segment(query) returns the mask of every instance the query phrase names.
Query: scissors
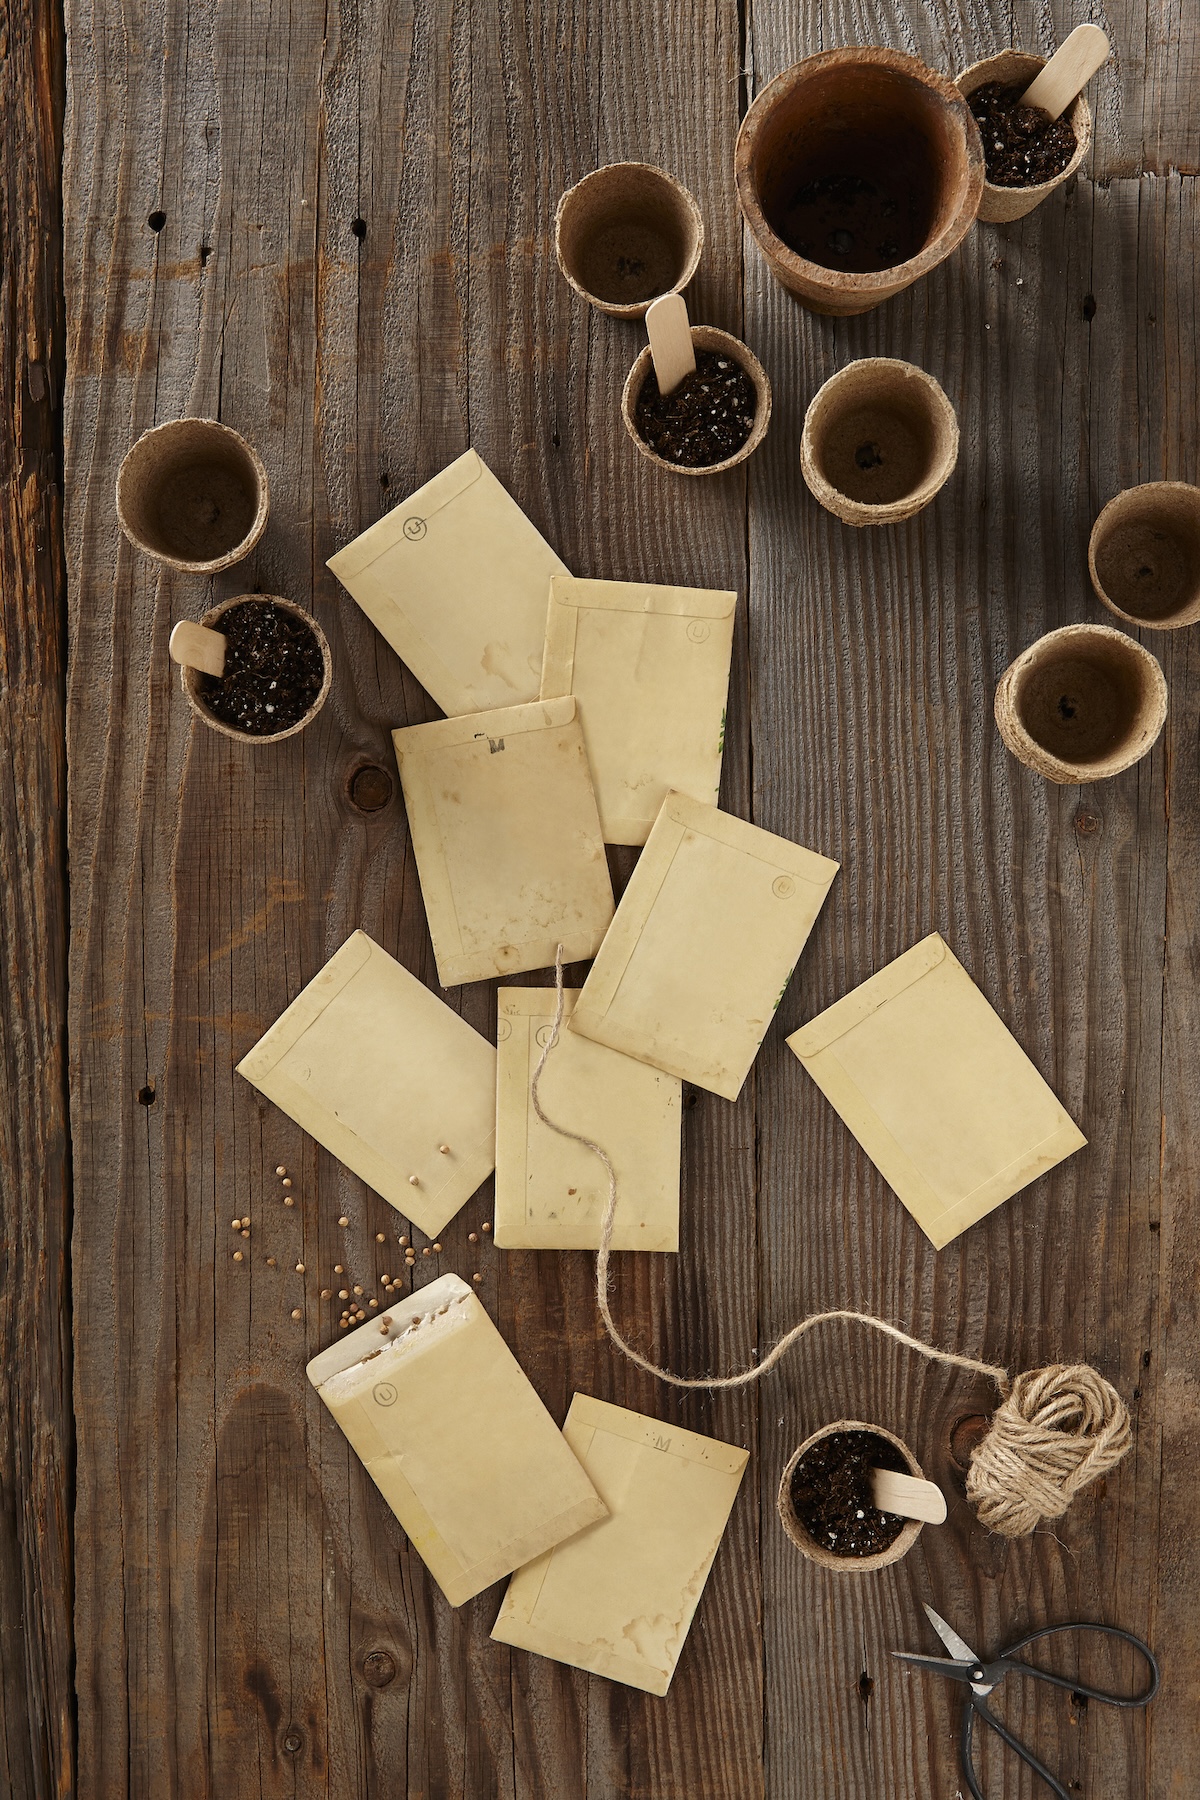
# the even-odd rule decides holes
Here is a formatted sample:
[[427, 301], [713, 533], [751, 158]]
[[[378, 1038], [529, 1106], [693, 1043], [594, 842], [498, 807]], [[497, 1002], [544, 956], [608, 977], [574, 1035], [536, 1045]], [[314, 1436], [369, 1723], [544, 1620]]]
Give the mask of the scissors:
[[[1148, 1645], [1132, 1634], [1116, 1627], [1081, 1621], [1038, 1629], [1017, 1641], [990, 1662], [980, 1658], [928, 1604], [923, 1608], [952, 1659], [893, 1651], [897, 1658], [937, 1671], [969, 1687], [963, 1706], [960, 1749], [963, 1775], [973, 1800], [986, 1800], [977, 1780], [972, 1757], [973, 1728], [976, 1714], [1045, 1782], [1059, 1800], [1073, 1800], [1073, 1796], [989, 1709], [985, 1701], [1010, 1673], [1016, 1672], [1102, 1703], [1126, 1708], [1146, 1706], [1154, 1698], [1160, 1683], [1159, 1667]], [[1018, 1658], [1017, 1653], [1042, 1639], [1065, 1633], [1097, 1632], [1130, 1644], [1148, 1664], [1151, 1680], [1143, 1693], [1127, 1697], [1098, 1691], [1075, 1679], [1061, 1677]]]

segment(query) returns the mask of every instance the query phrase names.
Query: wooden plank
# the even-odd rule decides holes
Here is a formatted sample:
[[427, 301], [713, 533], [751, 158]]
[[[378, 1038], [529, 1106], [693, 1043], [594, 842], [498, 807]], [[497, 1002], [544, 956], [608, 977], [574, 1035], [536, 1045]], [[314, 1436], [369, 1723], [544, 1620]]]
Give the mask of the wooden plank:
[[5, 1097], [0, 1116], [0, 1239], [4, 1246], [4, 1279], [0, 1287], [0, 1789], [14, 1800], [70, 1794], [74, 1784], [74, 1707], [72, 1677], [72, 1427], [68, 1248], [71, 1214], [67, 1128], [66, 963], [67, 950], [66, 765], [63, 731], [66, 637], [61, 505], [60, 413], [64, 360], [59, 173], [63, 117], [63, 38], [59, 11], [18, 0], [6, 9], [0, 58], [0, 244], [0, 631], [0, 882], [3, 894], [0, 940], [0, 1061]]
[[[1005, 757], [991, 723], [991, 691], [1007, 661], [1042, 630], [1099, 612], [1086, 575], [1086, 536], [1100, 503], [1129, 480], [1194, 470], [1195, 329], [1191, 183], [1148, 179], [1079, 190], [1010, 229], [981, 229], [923, 286], [862, 320], [821, 321], [796, 310], [748, 249], [747, 335], [778, 346], [783, 414], [751, 476], [755, 819], [842, 859], [842, 875], [760, 1062], [764, 1337], [820, 1303], [873, 1309], [923, 1335], [1016, 1368], [1073, 1356], [1097, 1362], [1136, 1406], [1136, 1455], [1049, 1531], [1011, 1548], [986, 1537], [967, 1512], [947, 1444], [954, 1419], [987, 1406], [987, 1389], [835, 1328], [783, 1379], [779, 1408], [764, 1407], [761, 1504], [770, 1505], [779, 1467], [804, 1433], [847, 1412], [906, 1431], [928, 1474], [958, 1496], [945, 1531], [927, 1530], [909, 1559], [873, 1582], [841, 1581], [803, 1565], [780, 1535], [764, 1538], [768, 1788], [781, 1797], [954, 1792], [956, 1716], [941, 1685], [896, 1669], [887, 1651], [924, 1643], [920, 1601], [930, 1600], [984, 1650], [1054, 1617], [1108, 1616], [1150, 1636], [1164, 1656], [1164, 1698], [1153, 1714], [1077, 1713], [1038, 1693], [1005, 1696], [1008, 1720], [1070, 1784], [1100, 1796], [1171, 1791], [1195, 1758], [1191, 1640], [1182, 1597], [1191, 1558], [1153, 1604], [1157, 1570], [1181, 1538], [1187, 1504], [1158, 1447], [1196, 1430], [1194, 1334], [1172, 1323], [1163, 1288], [1189, 1290], [1195, 1201], [1180, 1176], [1196, 1018], [1182, 994], [1165, 1003], [1163, 972], [1183, 955], [1191, 904], [1181, 896], [1195, 847], [1169, 823], [1195, 778], [1195, 688], [1185, 652], [1171, 650], [1173, 733], [1136, 771], [1086, 792], [1046, 787]], [[813, 1088], [798, 1087], [781, 1036], [934, 927], [942, 931], [1090, 1134], [1088, 1150], [936, 1256]], [[792, 454], [807, 400], [834, 368], [862, 354], [906, 355], [939, 376], [961, 416], [961, 468], [936, 505], [907, 527], [858, 534], [822, 512], [805, 490]], [[752, 50], [760, 81], [809, 46], [778, 14], [756, 15]], [[1035, 1787], [991, 1749], [983, 1761], [988, 1789], [1023, 1796]], [[1164, 1004], [1179, 1053], [1164, 1057]], [[1177, 1148], [1160, 1177], [1161, 1134]], [[888, 38], [875, 16], [861, 36]]]

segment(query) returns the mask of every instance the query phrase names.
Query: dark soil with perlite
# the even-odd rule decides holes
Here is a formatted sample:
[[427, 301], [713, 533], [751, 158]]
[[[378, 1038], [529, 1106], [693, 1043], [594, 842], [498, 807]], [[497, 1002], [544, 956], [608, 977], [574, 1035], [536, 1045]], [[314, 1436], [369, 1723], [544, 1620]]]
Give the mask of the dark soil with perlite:
[[855, 1430], [819, 1438], [796, 1464], [790, 1482], [790, 1499], [797, 1520], [814, 1542], [834, 1555], [861, 1557], [876, 1555], [890, 1548], [904, 1528], [905, 1519], [874, 1507], [870, 1472], [874, 1467], [909, 1475], [909, 1465], [893, 1444], [869, 1431]]
[[288, 729], [305, 717], [317, 698], [325, 678], [322, 651], [314, 633], [301, 619], [270, 602], [249, 600], [229, 608], [215, 623], [227, 640], [224, 676], [201, 676], [196, 694], [208, 711], [221, 722], [252, 736], [268, 736]]
[[640, 437], [666, 462], [689, 468], [707, 467], [725, 460], [741, 449], [753, 431], [758, 396], [749, 374], [729, 357], [711, 351], [696, 351], [696, 372], [687, 376], [669, 395], [663, 398], [652, 366], [643, 384], [634, 411]]
[[967, 101], [979, 126], [985, 154], [987, 181], [993, 185], [1012, 188], [1039, 185], [1053, 179], [1065, 169], [1075, 154], [1078, 140], [1066, 118], [1052, 119], [1043, 109], [1019, 104], [1024, 87], [1007, 87], [997, 83], [987, 83], [974, 90]]

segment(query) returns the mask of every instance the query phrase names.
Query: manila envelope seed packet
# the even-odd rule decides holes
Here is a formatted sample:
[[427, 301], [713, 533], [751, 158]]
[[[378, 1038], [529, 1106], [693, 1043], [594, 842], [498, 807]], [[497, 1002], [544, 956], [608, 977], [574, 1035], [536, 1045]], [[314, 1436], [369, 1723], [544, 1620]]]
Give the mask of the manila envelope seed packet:
[[399, 729], [393, 735], [415, 856], [441, 983], [446, 987], [553, 965], [560, 940], [568, 962], [593, 957], [613, 916], [613, 897], [593, 787], [574, 698], [564, 698]]
[[573, 1012], [570, 1029], [731, 1100], [737, 1097], [839, 866], [836, 862], [703, 803], [672, 792], [665, 801]]
[[995, 1207], [1087, 1143], [1082, 1133], [939, 934], [933, 933], [793, 1034], [786, 1041], [936, 1248], [941, 1248]]
[[482, 1036], [361, 930], [354, 933], [237, 1066], [238, 1072], [429, 1236], [435, 1236], [493, 1171], [496, 1051]]
[[605, 1504], [472, 1289], [452, 1273], [437, 1280], [323, 1351], [306, 1365], [308, 1376], [451, 1605], [459, 1606], [505, 1575], [606, 1515]]
[[516, 1572], [510, 1583], [491, 1637], [659, 1696], [666, 1694], [723, 1533], [748, 1459], [748, 1451], [576, 1393], [562, 1434], [604, 1501], [610, 1515]]
[[[619, 1250], [677, 1251], [678, 1245], [682, 1084], [677, 1078], [566, 1030], [565, 1025], [543, 1071], [539, 1093], [545, 1111], [555, 1122], [602, 1145], [617, 1171], [618, 1195], [611, 1248]], [[554, 989], [502, 988], [498, 992], [497, 1133], [494, 1242], [502, 1248], [598, 1249], [609, 1181], [601, 1161], [583, 1145], [559, 1135], [541, 1122], [533, 1109], [529, 1085], [553, 1028], [557, 997]], [[564, 1023], [571, 1015], [579, 990], [564, 990]]]
[[581, 580], [565, 574], [551, 580], [540, 697], [574, 694], [578, 703], [606, 843], [644, 845], [668, 791], [678, 791], [700, 801], [715, 803], [718, 796], [736, 600], [735, 592], [601, 580]]
[[551, 577], [566, 572], [564, 565], [477, 453], [469, 450], [328, 561], [328, 566], [446, 714], [453, 716], [537, 699], [542, 665], [548, 588]]

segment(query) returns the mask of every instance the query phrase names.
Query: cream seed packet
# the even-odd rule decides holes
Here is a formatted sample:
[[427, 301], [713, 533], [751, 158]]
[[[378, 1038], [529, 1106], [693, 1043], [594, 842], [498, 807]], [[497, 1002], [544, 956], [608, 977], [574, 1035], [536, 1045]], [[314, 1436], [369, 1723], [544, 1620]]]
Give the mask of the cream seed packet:
[[328, 566], [438, 704], [450, 716], [537, 699], [541, 672], [549, 581], [566, 567], [475, 451], [471, 449], [329, 560]]
[[553, 965], [560, 940], [570, 961], [593, 957], [613, 916], [613, 897], [594, 793], [574, 698], [564, 698], [396, 730], [393, 734], [412, 838], [440, 980], [445, 987]]
[[[672, 1076], [563, 1029], [543, 1072], [539, 1097], [553, 1120], [603, 1146], [616, 1168], [618, 1191], [612, 1249], [674, 1251], [678, 1248], [680, 1171], [681, 1083]], [[530, 1082], [553, 1028], [557, 998], [553, 989], [501, 988], [498, 995], [497, 1140], [494, 1242], [502, 1248], [598, 1249], [609, 1184], [602, 1164], [586, 1146], [558, 1135], [539, 1120], [531, 1103]], [[564, 990], [564, 1019], [569, 1019], [579, 990]]]
[[1086, 1139], [939, 934], [933, 933], [787, 1039], [790, 1046], [937, 1249], [942, 1247], [991, 1210], [1086, 1143]]
[[474, 1293], [458, 1276], [446, 1275], [334, 1344], [307, 1364], [307, 1374], [450, 1603], [456, 1608], [497, 1580], [606, 1515], [606, 1506]]
[[572, 694], [577, 698], [606, 843], [644, 845], [667, 792], [674, 789], [702, 802], [717, 802], [736, 601], [735, 592], [577, 578], [564, 574], [551, 580], [541, 698]]
[[496, 1051], [485, 1039], [360, 929], [349, 938], [238, 1065], [237, 1071], [428, 1235], [435, 1236], [489, 1175], [494, 1165]]
[[749, 1452], [577, 1393], [572, 1402], [562, 1434], [609, 1509], [609, 1516], [519, 1570], [511, 1580], [492, 1634], [493, 1638], [657, 1695], [666, 1694], [730, 1514]]
[[736, 1099], [839, 866], [836, 862], [697, 801], [673, 792], [665, 801], [573, 1012], [571, 1030], [730, 1099]]

